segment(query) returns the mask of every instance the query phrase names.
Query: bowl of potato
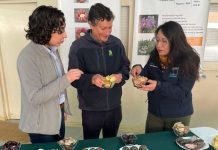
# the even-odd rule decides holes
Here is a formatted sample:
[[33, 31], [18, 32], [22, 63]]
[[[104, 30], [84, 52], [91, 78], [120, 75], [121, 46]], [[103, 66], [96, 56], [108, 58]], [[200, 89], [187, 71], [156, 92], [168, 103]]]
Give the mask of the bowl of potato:
[[67, 137], [69, 138], [65, 138], [61, 140], [58, 142], [62, 149], [67, 150], [73, 150], [76, 146], [77, 142], [78, 141], [74, 139], [71, 137]]
[[184, 125], [182, 122], [176, 122], [173, 126], [172, 128], [174, 132], [177, 136], [183, 136], [188, 134], [189, 132], [189, 127]]

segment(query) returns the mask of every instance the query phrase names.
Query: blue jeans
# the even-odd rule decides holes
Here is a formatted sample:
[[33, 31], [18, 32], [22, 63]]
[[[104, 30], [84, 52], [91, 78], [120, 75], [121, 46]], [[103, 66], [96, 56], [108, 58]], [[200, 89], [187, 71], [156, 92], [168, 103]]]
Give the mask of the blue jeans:
[[65, 110], [61, 109], [62, 115], [61, 121], [61, 125], [59, 134], [53, 135], [39, 134], [33, 133], [29, 133], [29, 135], [31, 143], [39, 143], [52, 142], [56, 142], [64, 138], [65, 134], [65, 128], [64, 115], [64, 111]]

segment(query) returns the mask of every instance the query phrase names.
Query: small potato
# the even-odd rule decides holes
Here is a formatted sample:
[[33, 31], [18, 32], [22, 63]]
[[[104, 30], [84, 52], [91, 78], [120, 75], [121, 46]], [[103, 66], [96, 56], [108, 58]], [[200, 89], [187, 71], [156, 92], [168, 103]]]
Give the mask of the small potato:
[[136, 76], [136, 77], [132, 79], [133, 83], [135, 87], [142, 87], [140, 86], [145, 85], [148, 79], [147, 77], [141, 76]]

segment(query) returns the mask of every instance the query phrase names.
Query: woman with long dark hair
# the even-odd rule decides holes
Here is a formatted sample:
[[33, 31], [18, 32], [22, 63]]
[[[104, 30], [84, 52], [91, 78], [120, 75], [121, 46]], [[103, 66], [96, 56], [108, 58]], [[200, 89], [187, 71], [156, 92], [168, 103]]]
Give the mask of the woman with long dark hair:
[[133, 77], [136, 77], [137, 75], [144, 76], [148, 78], [147, 84], [139, 87], [140, 90], [148, 91], [148, 113], [146, 123], [146, 127], [145, 132], [153, 132], [166, 130], [170, 130], [175, 122], [181, 122], [185, 125], [189, 125], [191, 117], [193, 113], [192, 95], [191, 91], [193, 87], [195, 82], [199, 77], [199, 69], [200, 59], [198, 55], [194, 49], [188, 43], [185, 35], [181, 25], [173, 21], [169, 21], [159, 26], [156, 31], [155, 34], [156, 43], [155, 48], [151, 54], [149, 59], [146, 65], [142, 69], [141, 65], [136, 65], [132, 67], [131, 73]]

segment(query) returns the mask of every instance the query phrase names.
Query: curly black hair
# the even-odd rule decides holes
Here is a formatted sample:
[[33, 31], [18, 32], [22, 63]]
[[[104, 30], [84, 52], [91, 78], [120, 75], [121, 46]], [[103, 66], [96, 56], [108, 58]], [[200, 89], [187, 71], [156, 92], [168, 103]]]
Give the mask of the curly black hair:
[[[187, 41], [185, 34], [180, 24], [176, 22], [172, 21], [168, 21], [158, 27], [155, 32], [155, 36], [157, 35], [160, 30], [168, 40], [170, 44], [170, 51], [168, 57], [170, 61], [169, 67], [179, 66], [182, 76], [186, 78], [193, 79], [199, 79], [199, 78], [200, 58], [196, 51], [195, 51]], [[153, 54], [151, 56], [155, 61], [156, 62], [160, 62], [158, 53], [155, 47]]]
[[102, 21], [106, 20], [109, 21], [114, 19], [115, 17], [111, 10], [107, 7], [100, 3], [95, 3], [97, 4], [92, 5], [89, 11], [88, 18], [88, 22], [90, 22], [94, 27], [97, 23], [97, 21]]
[[51, 38], [51, 34], [55, 32], [60, 32], [61, 28], [62, 27], [64, 26], [65, 28], [65, 20], [64, 13], [60, 10], [51, 6], [47, 6], [44, 5], [37, 7], [29, 17], [28, 29], [24, 31], [27, 31], [26, 38], [29, 39], [38, 44], [44, 45], [48, 43], [49, 42]]

